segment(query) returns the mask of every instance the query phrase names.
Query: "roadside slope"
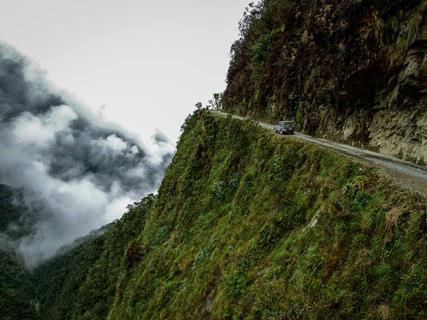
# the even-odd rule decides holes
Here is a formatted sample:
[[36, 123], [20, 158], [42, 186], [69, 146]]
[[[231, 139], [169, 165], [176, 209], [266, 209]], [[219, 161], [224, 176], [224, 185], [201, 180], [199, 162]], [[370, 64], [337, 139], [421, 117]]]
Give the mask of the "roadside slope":
[[[324, 139], [314, 137], [298, 132], [289, 138], [294, 138], [329, 148], [364, 161], [368, 163], [372, 163], [382, 168], [387, 169], [391, 176], [396, 178], [396, 182], [403, 186], [411, 188], [421, 193], [422, 195], [427, 196], [427, 167], [419, 165], [390, 156], [352, 146], [347, 145]], [[213, 113], [222, 117], [230, 117], [244, 121], [248, 119], [247, 118], [219, 111], [213, 111]], [[260, 126], [270, 130], [274, 130], [274, 125], [265, 122], [255, 121]]]
[[426, 318], [427, 267], [425, 259], [427, 252], [427, 204], [425, 198], [400, 188], [371, 168], [333, 151], [303, 142], [273, 135], [251, 122], [217, 117], [207, 112], [198, 112], [186, 120], [173, 162], [168, 169], [157, 196], [138, 203], [122, 219], [68, 253], [53, 260], [37, 271], [41, 318], [50, 320], [77, 319], [108, 319], [112, 320], [141, 319], [302, 319], [325, 318], [331, 319]]
[[318, 146], [274, 136], [250, 122], [221, 118], [202, 112], [188, 119], [174, 159], [166, 174], [155, 203], [147, 217], [144, 229], [137, 241], [142, 252], [141, 259], [135, 266], [122, 270], [114, 304], [108, 319], [221, 319], [242, 318], [257, 319], [282, 318], [375, 319], [384, 315], [399, 318], [422, 318], [426, 316], [426, 263], [424, 258], [427, 251], [426, 220], [426, 200], [419, 195], [400, 189], [374, 169]]

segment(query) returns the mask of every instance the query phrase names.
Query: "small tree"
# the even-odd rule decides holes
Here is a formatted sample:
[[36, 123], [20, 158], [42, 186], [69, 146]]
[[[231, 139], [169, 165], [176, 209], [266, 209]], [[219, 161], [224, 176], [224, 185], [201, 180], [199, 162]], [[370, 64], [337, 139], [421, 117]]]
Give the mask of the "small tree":
[[196, 110], [198, 111], [202, 109], [203, 107], [202, 103], [201, 102], [197, 102], [195, 105]]
[[142, 258], [142, 250], [140, 244], [136, 241], [132, 241], [134, 242], [131, 242], [126, 251], [125, 255], [127, 268], [130, 269], [132, 268], [139, 263]]
[[223, 94], [219, 93], [215, 93], [214, 95], [213, 93], [213, 99], [209, 100], [209, 107], [214, 110], [220, 110], [222, 107], [222, 100]]

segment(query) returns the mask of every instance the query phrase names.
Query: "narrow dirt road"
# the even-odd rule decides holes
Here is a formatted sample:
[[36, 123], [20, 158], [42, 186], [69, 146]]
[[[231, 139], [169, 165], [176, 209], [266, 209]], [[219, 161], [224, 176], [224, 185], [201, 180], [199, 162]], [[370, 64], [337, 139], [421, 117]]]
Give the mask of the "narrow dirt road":
[[[423, 167], [394, 157], [363, 149], [315, 137], [296, 132], [292, 137], [325, 147], [330, 148], [363, 161], [385, 169], [398, 183], [404, 186], [415, 190], [427, 197], [427, 167]], [[233, 118], [242, 120], [246, 120], [246, 118], [218, 111], [210, 111], [218, 116], [226, 117], [229, 115]], [[272, 130], [273, 135], [274, 125], [263, 122], [255, 121], [262, 127]]]

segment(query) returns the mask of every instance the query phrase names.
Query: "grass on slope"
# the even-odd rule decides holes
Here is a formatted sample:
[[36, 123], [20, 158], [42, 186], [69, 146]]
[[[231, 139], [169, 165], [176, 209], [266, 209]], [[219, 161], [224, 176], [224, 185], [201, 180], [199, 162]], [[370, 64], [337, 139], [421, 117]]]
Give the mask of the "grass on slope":
[[154, 205], [147, 216], [144, 228], [135, 245], [142, 253], [141, 260], [131, 268], [122, 268], [114, 305], [108, 319], [331, 319], [360, 319], [425, 318], [427, 307], [427, 278], [426, 201], [419, 196], [394, 186], [389, 180], [339, 154], [300, 142], [281, 139], [249, 122], [217, 118], [202, 111], [187, 119], [175, 158], [167, 172]]

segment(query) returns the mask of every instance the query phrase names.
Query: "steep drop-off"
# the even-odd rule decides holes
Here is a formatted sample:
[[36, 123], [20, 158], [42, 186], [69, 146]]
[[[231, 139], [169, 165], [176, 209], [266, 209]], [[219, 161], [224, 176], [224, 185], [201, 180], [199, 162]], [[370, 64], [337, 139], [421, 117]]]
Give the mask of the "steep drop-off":
[[273, 122], [285, 118], [295, 119], [298, 129], [313, 135], [360, 145], [422, 164], [427, 163], [427, 23], [426, 16], [427, 0], [358, 0], [351, 1], [329, 0], [264, 0], [247, 12], [240, 25], [241, 37], [232, 47], [232, 59], [227, 78], [228, 85], [223, 98], [223, 110]]
[[420, 196], [401, 189], [374, 169], [367, 168], [337, 153], [290, 139], [282, 139], [250, 122], [218, 118], [206, 112], [198, 112], [186, 121], [174, 160], [167, 171], [158, 195], [137, 205], [114, 227], [82, 244], [73, 251], [41, 267], [38, 273], [38, 291], [43, 319], [166, 319], [379, 319], [426, 318], [427, 268], [425, 257], [427, 253], [427, 202]]

